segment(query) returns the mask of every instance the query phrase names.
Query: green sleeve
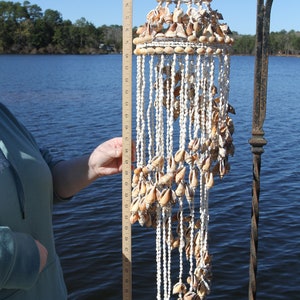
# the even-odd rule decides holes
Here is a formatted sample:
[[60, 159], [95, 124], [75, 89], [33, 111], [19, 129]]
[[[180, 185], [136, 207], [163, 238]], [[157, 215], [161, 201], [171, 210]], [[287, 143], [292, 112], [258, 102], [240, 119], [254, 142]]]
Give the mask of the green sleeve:
[[40, 262], [39, 252], [36, 244], [33, 238], [28, 234], [13, 232], [9, 227], [0, 227], [0, 289], [28, 289], [32, 287], [38, 278]]

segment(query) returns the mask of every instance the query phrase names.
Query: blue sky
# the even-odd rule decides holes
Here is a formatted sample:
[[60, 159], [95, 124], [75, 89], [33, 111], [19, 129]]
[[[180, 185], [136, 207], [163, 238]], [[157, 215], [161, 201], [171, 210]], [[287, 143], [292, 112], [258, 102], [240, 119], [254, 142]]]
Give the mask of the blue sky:
[[[65, 20], [69, 19], [73, 22], [83, 17], [88, 21], [92, 23], [96, 26], [107, 25], [122, 25], [122, 0], [50, 0], [31, 0], [30, 3], [39, 5], [43, 11], [49, 8], [60, 12]], [[230, 27], [232, 31], [236, 31], [241, 34], [254, 34], [256, 29], [256, 10], [257, 0], [213, 0], [212, 4], [212, 8], [217, 10], [223, 14], [224, 20]], [[292, 29], [300, 32], [300, 20], [299, 16], [300, 8], [300, 0], [273, 0], [271, 20], [271, 31], [279, 31], [283, 29], [288, 31]], [[143, 24], [146, 19], [146, 14], [157, 5], [157, 0], [133, 0], [133, 25], [136, 26]], [[12, 2], [23, 2], [23, 0]]]

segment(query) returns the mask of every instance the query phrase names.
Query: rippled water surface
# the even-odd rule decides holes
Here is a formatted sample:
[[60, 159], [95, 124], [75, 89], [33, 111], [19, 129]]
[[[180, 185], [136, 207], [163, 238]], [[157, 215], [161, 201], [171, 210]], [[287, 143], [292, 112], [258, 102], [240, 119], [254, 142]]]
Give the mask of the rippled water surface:
[[[102, 141], [121, 134], [121, 115], [122, 111], [121, 94], [121, 55], [116, 55], [102, 56], [0, 56], [0, 101], [6, 104], [30, 130], [42, 146], [51, 148], [55, 156], [66, 158], [87, 153]], [[270, 57], [269, 82], [266, 120], [264, 128], [268, 143], [262, 156], [260, 206], [257, 299], [263, 300], [274, 299], [299, 299], [300, 285], [300, 153], [299, 117], [300, 109], [300, 58]], [[232, 57], [230, 102], [236, 108], [234, 141], [236, 148], [235, 156], [231, 160], [231, 173], [213, 188], [210, 195], [210, 251], [213, 255], [213, 284], [210, 299], [248, 299], [248, 287], [250, 230], [252, 174], [252, 153], [248, 141], [251, 135], [254, 65], [254, 57]], [[55, 206], [54, 225], [57, 247], [63, 265], [65, 277], [71, 299], [122, 299], [121, 224], [121, 175], [108, 178], [102, 178], [68, 202]], [[133, 255], [133, 299], [154, 300], [156, 296], [155, 236], [153, 231], [134, 224], [133, 229], [132, 251]]]

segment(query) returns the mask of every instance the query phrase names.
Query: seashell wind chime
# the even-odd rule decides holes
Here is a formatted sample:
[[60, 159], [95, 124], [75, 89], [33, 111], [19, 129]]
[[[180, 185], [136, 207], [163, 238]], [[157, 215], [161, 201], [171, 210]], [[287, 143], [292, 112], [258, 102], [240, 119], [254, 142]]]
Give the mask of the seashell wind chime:
[[[212, 0], [157, 0], [157, 7], [148, 13], [146, 23], [137, 30], [137, 37], [132, 41], [136, 45], [137, 65], [136, 134], [136, 151], [137, 165], [133, 173], [132, 184], [131, 223], [139, 222], [142, 226], [153, 227], [156, 231], [157, 299], [170, 299], [174, 297], [181, 299], [205, 299], [210, 292], [212, 279], [211, 258], [208, 247], [209, 201], [209, 191], [214, 185], [215, 177], [222, 177], [230, 171], [228, 157], [234, 153], [233, 139], [234, 125], [228, 113], [235, 113], [233, 108], [228, 102], [229, 92], [230, 50], [233, 40], [229, 35], [230, 31], [228, 25], [220, 23], [222, 15], [211, 7]], [[172, 282], [172, 275], [175, 267], [177, 282]], [[179, 255], [174, 266], [173, 260], [175, 253]]]

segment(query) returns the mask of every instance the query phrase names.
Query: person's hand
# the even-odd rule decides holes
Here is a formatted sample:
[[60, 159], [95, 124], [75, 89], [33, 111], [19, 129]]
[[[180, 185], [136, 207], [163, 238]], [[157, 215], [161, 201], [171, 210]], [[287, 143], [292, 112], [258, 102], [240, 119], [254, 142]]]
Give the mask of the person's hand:
[[94, 150], [90, 156], [89, 161], [89, 166], [91, 170], [95, 175], [97, 177], [116, 174], [122, 171], [122, 137], [118, 137], [109, 140], [101, 144]]
[[48, 253], [47, 249], [42, 245], [39, 241], [35, 240], [37, 246], [39, 251], [40, 257], [40, 264], [39, 273], [43, 270], [46, 265], [47, 261]]

